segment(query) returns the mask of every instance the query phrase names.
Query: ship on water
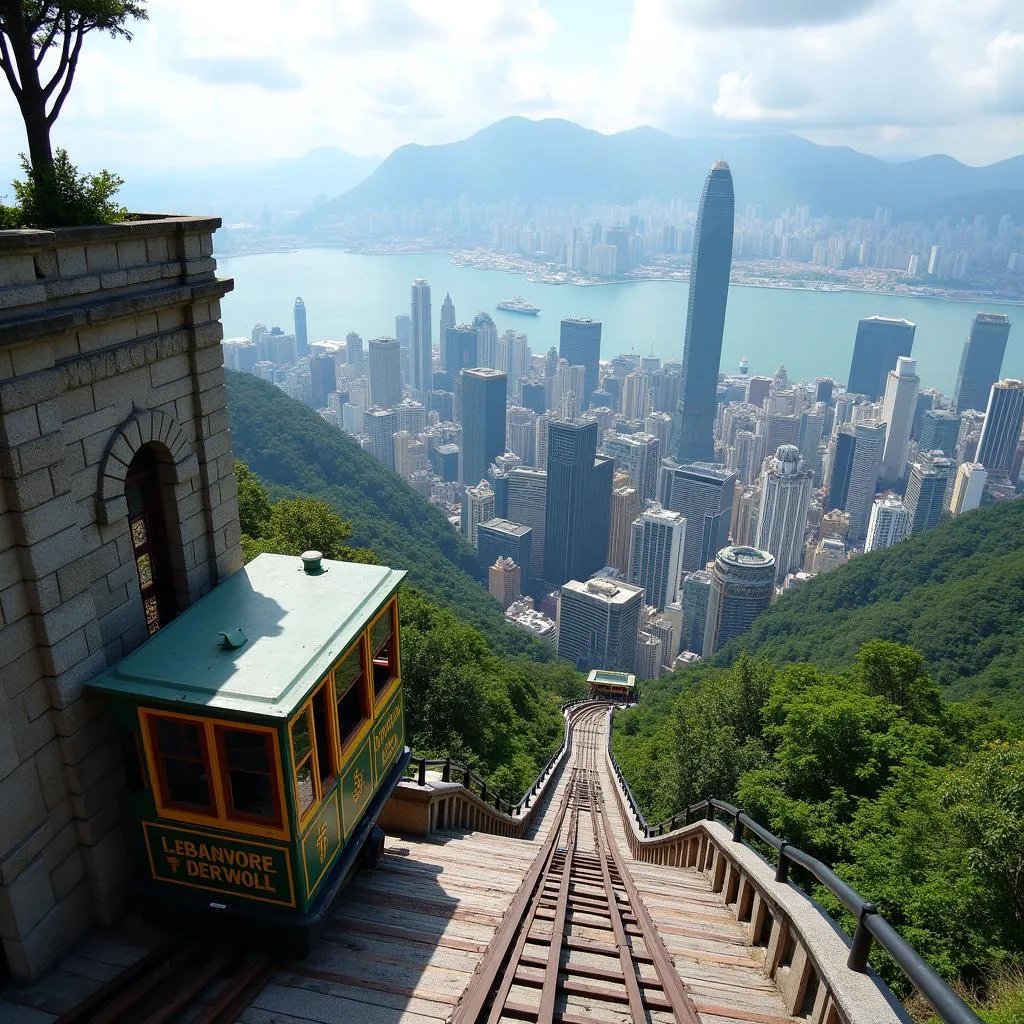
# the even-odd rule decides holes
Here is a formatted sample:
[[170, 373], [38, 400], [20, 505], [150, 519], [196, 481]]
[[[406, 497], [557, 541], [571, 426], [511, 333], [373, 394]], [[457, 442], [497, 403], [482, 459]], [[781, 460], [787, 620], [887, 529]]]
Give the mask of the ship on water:
[[516, 295], [510, 299], [503, 300], [496, 305], [497, 310], [535, 316], [540, 312], [541, 308], [523, 299], [522, 295]]

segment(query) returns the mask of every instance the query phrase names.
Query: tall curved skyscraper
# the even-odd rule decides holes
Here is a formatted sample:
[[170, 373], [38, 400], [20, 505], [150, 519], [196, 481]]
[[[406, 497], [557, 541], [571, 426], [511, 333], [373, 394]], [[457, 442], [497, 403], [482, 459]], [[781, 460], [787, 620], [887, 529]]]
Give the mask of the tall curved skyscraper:
[[734, 197], [732, 176], [727, 163], [719, 160], [709, 170], [701, 197], [694, 238], [686, 329], [682, 361], [681, 394], [673, 425], [671, 453], [678, 462], [714, 462], [713, 429], [733, 243]]

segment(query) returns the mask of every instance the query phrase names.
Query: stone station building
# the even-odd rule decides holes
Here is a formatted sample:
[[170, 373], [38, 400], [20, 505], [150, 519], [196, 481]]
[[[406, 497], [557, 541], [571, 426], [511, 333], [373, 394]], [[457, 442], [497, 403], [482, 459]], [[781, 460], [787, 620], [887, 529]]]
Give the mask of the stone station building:
[[211, 241], [219, 219], [155, 217], [98, 227], [0, 232], [0, 940], [0, 976], [36, 977], [93, 922], [110, 923], [122, 908], [133, 859], [124, 825], [128, 784], [118, 733], [100, 698], [86, 691], [85, 682], [146, 640], [149, 634], [241, 566], [240, 534], [222, 357], [219, 301], [233, 284], [216, 277]]

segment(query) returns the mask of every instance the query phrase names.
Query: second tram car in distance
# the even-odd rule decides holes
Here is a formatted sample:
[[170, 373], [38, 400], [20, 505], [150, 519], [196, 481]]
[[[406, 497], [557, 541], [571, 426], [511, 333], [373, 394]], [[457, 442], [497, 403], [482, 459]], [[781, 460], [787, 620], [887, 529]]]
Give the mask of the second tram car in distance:
[[588, 693], [591, 698], [604, 699], [620, 703], [634, 703], [637, 699], [636, 676], [630, 673], [598, 669], [594, 669], [588, 675]]
[[322, 560], [315, 551], [301, 558], [262, 554], [153, 635], [148, 641], [89, 685], [107, 695], [123, 733], [129, 782], [145, 869], [141, 893], [144, 911], [161, 919], [186, 920], [192, 928], [212, 921], [231, 932], [264, 938], [301, 956], [359, 857], [374, 864], [383, 837], [374, 824], [410, 759], [405, 743], [397, 590], [406, 572], [379, 566]]

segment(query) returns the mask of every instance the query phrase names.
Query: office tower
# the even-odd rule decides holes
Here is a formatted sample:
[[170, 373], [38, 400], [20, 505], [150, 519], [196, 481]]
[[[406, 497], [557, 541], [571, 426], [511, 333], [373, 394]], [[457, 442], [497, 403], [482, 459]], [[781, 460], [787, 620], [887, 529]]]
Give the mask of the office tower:
[[611, 497], [614, 464], [611, 459], [597, 455], [598, 426], [596, 422], [582, 423], [552, 421], [549, 428], [547, 460], [547, 500], [544, 556], [545, 578], [557, 587], [571, 579], [587, 578], [604, 566], [608, 548]]
[[704, 638], [711, 584], [712, 574], [706, 570], [702, 569], [684, 575], [681, 590], [682, 628], [680, 650], [702, 654], [704, 647]]
[[525, 382], [521, 383], [521, 403], [523, 407], [531, 409], [539, 415], [547, 411], [546, 390], [541, 382]]
[[782, 445], [798, 445], [800, 432], [800, 417], [788, 414], [769, 413], [764, 421], [764, 449], [766, 453], [774, 451]]
[[[677, 407], [679, 402], [681, 378], [679, 373], [671, 369], [663, 369], [650, 376], [649, 398], [649, 404], [654, 411], [668, 415], [671, 423], [671, 415]], [[667, 450], [668, 440], [665, 441], [665, 450]]]
[[1005, 314], [979, 312], [974, 318], [970, 333], [964, 344], [952, 401], [953, 412], [961, 412], [967, 409], [982, 410], [986, 408], [991, 388], [999, 379], [1010, 328], [1010, 321]]
[[645, 603], [661, 610], [677, 599], [682, 571], [683, 543], [687, 524], [685, 518], [678, 513], [665, 510], [653, 503], [634, 520], [631, 529], [628, 578], [632, 584], [642, 587], [645, 592]]
[[356, 332], [349, 332], [346, 336], [345, 350], [346, 352], [346, 362], [350, 365], [357, 367], [363, 362], [363, 342], [361, 336]]
[[[511, 470], [523, 465], [523, 460], [513, 452], [506, 452], [496, 457], [488, 469], [487, 477], [495, 493], [495, 517], [504, 518], [507, 514], [508, 488], [508, 476]], [[527, 577], [529, 572], [529, 565], [524, 568]], [[524, 564], [516, 558], [517, 564]]]
[[454, 394], [449, 391], [435, 391], [429, 393], [428, 410], [437, 413], [439, 422], [454, 422]]
[[949, 506], [950, 513], [955, 516], [979, 507], [987, 480], [987, 473], [983, 465], [979, 463], [963, 463], [958, 468]]
[[537, 414], [531, 410], [523, 407], [509, 406], [506, 411], [506, 436], [508, 450], [516, 454], [523, 463], [530, 465], [535, 464], [536, 446], [536, 430]]
[[747, 430], [739, 430], [736, 435], [734, 444], [727, 451], [726, 463], [728, 468], [736, 473], [739, 480], [747, 484], [753, 484], [759, 475], [764, 454], [764, 437]]
[[895, 366], [900, 356], [910, 356], [913, 343], [916, 325], [906, 320], [884, 316], [872, 316], [859, 321], [847, 388], [847, 393], [867, 395], [872, 401], [877, 401], [884, 391], [888, 372]]
[[663, 670], [664, 650], [664, 643], [661, 638], [646, 630], [639, 632], [634, 664], [634, 672], [638, 680], [660, 679]]
[[472, 546], [476, 547], [479, 524], [495, 519], [495, 495], [488, 482], [484, 477], [477, 485], [465, 487], [461, 508], [461, 530]]
[[549, 432], [551, 423], [559, 418], [558, 414], [554, 412], [548, 412], [537, 417], [536, 427], [535, 466], [546, 470]]
[[461, 375], [462, 382], [463, 470], [463, 482], [468, 484], [485, 478], [488, 468], [495, 458], [506, 451], [505, 419], [507, 376], [502, 372], [488, 368], [464, 369]]
[[453, 443], [443, 443], [432, 448], [429, 455], [429, 461], [434, 472], [445, 482], [456, 482], [458, 479], [460, 451], [459, 446]]
[[729, 546], [719, 551], [715, 558], [711, 581], [705, 630], [703, 656], [709, 658], [729, 641], [745, 632], [759, 615], [771, 603], [775, 584], [775, 559], [770, 553], [751, 547]]
[[520, 466], [509, 473], [508, 486], [508, 520], [532, 529], [531, 564], [529, 575], [532, 582], [544, 579], [545, 534], [547, 491], [547, 474], [545, 470]]
[[909, 528], [909, 513], [907, 507], [895, 496], [890, 494], [877, 499], [873, 502], [865, 545], [865, 553], [888, 548], [903, 541], [907, 537]]
[[737, 474], [718, 465], [702, 463], [680, 465], [672, 459], [662, 460], [659, 472], [658, 499], [662, 507], [682, 514], [688, 520], [684, 544], [683, 569], [690, 572], [703, 569], [719, 549], [727, 545]]
[[882, 408], [881, 418], [886, 424], [886, 436], [880, 473], [883, 481], [894, 482], [900, 479], [903, 472], [916, 403], [919, 380], [916, 371], [916, 359], [900, 356], [896, 362], [896, 368], [888, 373]]
[[802, 562], [807, 518], [813, 484], [813, 472], [804, 468], [799, 449], [791, 445], [783, 445], [778, 448], [774, 457], [768, 460], [760, 478], [761, 494], [754, 547], [770, 552], [775, 557], [776, 571], [776, 585], [781, 586], [787, 574], [800, 568]]
[[624, 574], [628, 573], [632, 524], [640, 511], [641, 505], [638, 488], [630, 486], [615, 486], [612, 493], [608, 551], [606, 563]]
[[395, 339], [385, 337], [370, 340], [368, 344], [368, 354], [370, 393], [371, 404], [383, 408], [393, 408], [401, 402], [402, 394], [399, 345]]
[[1006, 379], [992, 385], [987, 403], [984, 423], [978, 445], [975, 461], [984, 465], [990, 479], [1007, 476], [1011, 467], [1024, 420], [1024, 384], [1018, 380]]
[[737, 482], [736, 492], [734, 498], [731, 518], [730, 533], [734, 543], [743, 546], [753, 546], [757, 538], [758, 521], [761, 503], [761, 489], [756, 486], [745, 486]]
[[773, 383], [772, 378], [761, 376], [750, 376], [746, 382], [747, 391], [746, 402], [758, 409], [762, 409], [764, 401], [770, 396], [771, 387]]
[[930, 409], [923, 414], [918, 439], [918, 448], [922, 451], [941, 451], [949, 457], [954, 457], [960, 430], [961, 417], [957, 414], [944, 410]]
[[363, 416], [363, 431], [370, 437], [370, 450], [375, 457], [390, 469], [395, 470], [393, 436], [397, 428], [397, 415], [392, 409], [372, 408], [364, 411]]
[[445, 365], [443, 361], [445, 340], [447, 330], [456, 327], [456, 317], [454, 305], [451, 299], [450, 295], [447, 291], [441, 307], [439, 329], [439, 343], [441, 347], [442, 359], [442, 365]]
[[648, 399], [649, 379], [647, 375], [638, 372], [634, 372], [627, 375], [623, 383], [623, 390], [621, 406], [621, 412], [626, 419], [633, 421], [644, 421], [648, 411]]
[[571, 317], [561, 320], [558, 356], [570, 364], [584, 366], [584, 384], [583, 393], [580, 397], [581, 408], [589, 405], [592, 392], [597, 389], [598, 383], [602, 326], [601, 322], [586, 318]]
[[480, 311], [473, 319], [472, 326], [477, 332], [477, 365], [498, 369], [498, 336], [497, 329], [492, 317], [486, 311]]
[[432, 388], [431, 294], [429, 284], [421, 277], [413, 282], [411, 293], [411, 353], [412, 387], [421, 393], [421, 397], [427, 394]]
[[826, 405], [831, 404], [835, 383], [832, 379], [818, 377], [815, 383], [815, 401], [824, 403]]
[[520, 567], [511, 558], [499, 557], [489, 568], [488, 572], [489, 580], [489, 592], [499, 603], [504, 610], [522, 594]]
[[908, 533], [913, 536], [937, 525], [948, 504], [947, 496], [953, 464], [949, 459], [939, 455], [924, 455], [912, 465], [904, 501], [909, 517]]
[[829, 510], [840, 508], [850, 515], [849, 538], [856, 543], [864, 542], [883, 452], [886, 430], [885, 424], [860, 423], [841, 425], [835, 439], [835, 448], [830, 477], [827, 503]]
[[559, 412], [560, 418], [566, 418], [561, 411], [564, 396], [568, 393], [572, 395], [579, 411], [583, 409], [585, 384], [585, 368], [581, 365], [571, 365], [560, 359], [554, 380], [552, 396], [552, 407]]
[[422, 435], [426, 429], [427, 421], [427, 410], [421, 403], [404, 398], [398, 405], [394, 407], [398, 418], [398, 429], [407, 431], [414, 436]]
[[672, 456], [679, 462], [711, 462], [714, 458], [713, 429], [733, 244], [734, 201], [732, 177], [727, 163], [717, 161], [708, 173], [699, 204], [691, 262], [689, 295], [682, 362], [681, 395], [673, 427]]
[[643, 604], [643, 589], [632, 585], [600, 579], [590, 579], [585, 582], [576, 580], [567, 581], [561, 588], [558, 611], [557, 657], [570, 661], [582, 672], [597, 668], [614, 671], [633, 672]]
[[459, 370], [478, 367], [479, 363], [477, 356], [478, 338], [477, 331], [470, 325], [464, 324], [447, 328], [441, 341], [442, 365], [447, 372], [458, 375]]
[[602, 440], [601, 447], [602, 452], [614, 458], [616, 470], [627, 472], [634, 487], [638, 488], [641, 503], [655, 499], [657, 492], [658, 475], [661, 461], [661, 447], [657, 437], [647, 433], [625, 434], [616, 434], [609, 431]]
[[645, 432], [656, 437], [659, 443], [659, 451], [663, 458], [667, 452], [671, 437], [672, 420], [669, 412], [651, 412], [645, 419], [644, 424]]
[[497, 516], [478, 525], [477, 532], [477, 547], [480, 566], [485, 567], [490, 566], [499, 558], [509, 558], [521, 569], [521, 584], [523, 589], [528, 589], [531, 579], [532, 545], [533, 529]]
[[410, 443], [414, 440], [408, 431], [400, 429], [393, 434], [395, 472], [407, 479], [411, 475], [410, 454]]
[[400, 350], [404, 351], [409, 350], [411, 346], [412, 324], [411, 318], [407, 315], [403, 314], [399, 314], [395, 316], [395, 337], [399, 344]]
[[302, 297], [297, 297], [294, 302], [293, 311], [294, 336], [296, 340], [296, 352], [297, 358], [301, 358], [309, 354], [308, 332], [307, 328], [306, 309]]
[[337, 390], [336, 367], [334, 359], [329, 356], [314, 356], [309, 358], [309, 365], [311, 389], [311, 399], [314, 408], [321, 409], [326, 407], [328, 403], [328, 395]]
[[930, 410], [938, 408], [938, 403], [941, 398], [941, 392], [932, 388], [925, 388], [918, 391], [910, 437], [911, 440], [918, 440], [924, 416]]
[[[526, 335], [520, 332], [509, 330], [503, 333], [498, 341], [498, 369], [507, 373], [509, 377], [509, 394], [516, 394], [521, 380], [529, 374], [530, 355]], [[557, 367], [557, 354], [554, 362]]]
[[846, 563], [850, 558], [843, 540], [835, 537], [822, 537], [815, 548], [811, 559], [810, 570], [819, 575]]
[[806, 410], [801, 413], [799, 434], [797, 445], [806, 466], [817, 476], [821, 466], [820, 450], [825, 422], [825, 412], [822, 406], [818, 405], [815, 411]]

